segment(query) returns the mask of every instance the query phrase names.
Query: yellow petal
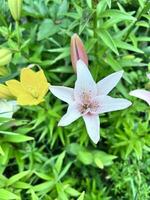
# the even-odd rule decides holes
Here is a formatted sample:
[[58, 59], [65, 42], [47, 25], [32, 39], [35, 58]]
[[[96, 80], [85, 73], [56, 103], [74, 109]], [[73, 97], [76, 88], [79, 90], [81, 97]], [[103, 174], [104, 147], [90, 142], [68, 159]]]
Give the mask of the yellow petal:
[[43, 99], [35, 98], [32, 94], [26, 91], [19, 81], [15, 80], [9, 80], [11, 81], [7, 81], [6, 84], [7, 84], [9, 89], [14, 96], [17, 97], [17, 103], [20, 105], [36, 105], [42, 102], [43, 101], [45, 100]]
[[6, 85], [0, 84], [0, 99], [12, 99], [13, 97], [13, 96]]
[[35, 98], [29, 94], [26, 94], [18, 96], [17, 101], [18, 104], [21, 105], [25, 105], [23, 106], [27, 105], [31, 106], [32, 105], [37, 105], [43, 101], [44, 100], [39, 100]]
[[39, 97], [42, 98], [44, 97], [48, 90], [49, 85], [45, 76], [43, 70], [41, 70], [35, 74], [37, 74], [36, 78], [37, 80], [37, 85], [39, 93]]
[[20, 95], [25, 93], [26, 94], [27, 93], [21, 85], [19, 81], [15, 80], [8, 80], [10, 81], [6, 81], [6, 85], [7, 85], [11, 93], [16, 97], [18, 97]]
[[24, 68], [23, 70], [22, 68], [21, 75], [21, 83], [25, 90], [29, 92], [33, 97], [38, 98], [43, 98], [45, 95], [48, 89], [48, 83], [45, 76], [43, 72], [43, 70], [37, 71], [39, 72], [34, 72], [34, 71], [28, 68]]
[[6, 82], [7, 85], [11, 93], [16, 97], [17, 97], [17, 101], [19, 105], [36, 105], [44, 101], [43, 97], [44, 97], [48, 89], [48, 83], [44, 74], [42, 70], [35, 72], [32, 70], [28, 68], [25, 68], [21, 70], [20, 82], [16, 80], [11, 80]]

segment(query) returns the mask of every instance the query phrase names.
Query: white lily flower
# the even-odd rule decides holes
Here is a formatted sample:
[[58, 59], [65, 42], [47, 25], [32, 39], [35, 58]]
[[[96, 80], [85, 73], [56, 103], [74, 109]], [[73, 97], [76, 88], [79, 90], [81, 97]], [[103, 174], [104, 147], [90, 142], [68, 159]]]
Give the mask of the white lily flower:
[[12, 118], [12, 117], [15, 111], [16, 112], [17, 111], [19, 107], [18, 106], [15, 100], [8, 100], [10, 101], [4, 100], [0, 100], [0, 117], [8, 118]]
[[99, 141], [100, 137], [100, 125], [99, 114], [108, 112], [113, 111], [125, 109], [131, 105], [131, 102], [125, 99], [119, 98], [113, 98], [107, 95], [116, 85], [119, 81], [123, 74], [123, 70], [112, 74], [103, 79], [96, 84], [87, 66], [82, 60], [78, 60], [76, 70], [77, 68], [77, 80], [75, 84], [75, 88], [74, 89], [62, 86], [50, 86], [50, 91], [57, 97], [65, 102], [69, 104], [67, 112], [61, 119], [58, 125], [60, 126], [64, 126], [68, 125], [79, 118], [83, 117], [86, 127], [88, 134], [91, 139], [95, 144]]

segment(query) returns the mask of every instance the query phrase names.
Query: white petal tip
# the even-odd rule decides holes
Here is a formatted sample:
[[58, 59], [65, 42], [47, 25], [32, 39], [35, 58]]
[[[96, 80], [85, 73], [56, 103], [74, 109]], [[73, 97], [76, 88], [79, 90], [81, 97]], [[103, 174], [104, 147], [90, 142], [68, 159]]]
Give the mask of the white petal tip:
[[100, 139], [96, 140], [92, 140], [94, 144], [97, 144], [98, 143]]
[[97, 137], [92, 137], [90, 136], [91, 141], [95, 144], [97, 144], [100, 140], [100, 136], [98, 134]]
[[60, 121], [59, 120], [58, 126], [61, 127], [66, 125]]
[[130, 92], [129, 93], [130, 96], [134, 96], [134, 91], [132, 91]]
[[132, 102], [128, 100], [126, 100], [126, 104], [124, 108], [123, 109], [127, 108], [132, 105]]
[[150, 73], [148, 73], [147, 76], [150, 80]]

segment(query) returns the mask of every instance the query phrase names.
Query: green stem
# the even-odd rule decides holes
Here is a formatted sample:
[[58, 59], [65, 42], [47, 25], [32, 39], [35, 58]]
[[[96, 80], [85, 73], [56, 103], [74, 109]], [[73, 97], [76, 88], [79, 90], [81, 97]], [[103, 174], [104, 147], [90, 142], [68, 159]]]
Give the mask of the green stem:
[[124, 39], [124, 41], [126, 41], [128, 37], [133, 30], [136, 24], [140, 19], [145, 12], [147, 12], [148, 7], [149, 9], [150, 4], [149, 0], [147, 0], [145, 3], [145, 5], [142, 10], [141, 10], [137, 16], [137, 19], [132, 25], [128, 31]]
[[97, 79], [99, 67], [98, 62], [98, 45], [97, 36], [98, 38], [97, 33], [97, 20], [96, 5], [97, 7], [96, 2], [94, 2], [93, 5], [94, 10], [93, 19], [93, 30], [94, 34], [93, 32], [94, 37], [96, 40], [96, 42], [94, 47], [94, 51], [95, 63], [94, 61], [95, 65], [95, 69], [94, 74], [95, 82]]
[[21, 41], [20, 32], [19, 23], [20, 22], [16, 21], [15, 28], [16, 28], [17, 36], [18, 47], [20, 47]]

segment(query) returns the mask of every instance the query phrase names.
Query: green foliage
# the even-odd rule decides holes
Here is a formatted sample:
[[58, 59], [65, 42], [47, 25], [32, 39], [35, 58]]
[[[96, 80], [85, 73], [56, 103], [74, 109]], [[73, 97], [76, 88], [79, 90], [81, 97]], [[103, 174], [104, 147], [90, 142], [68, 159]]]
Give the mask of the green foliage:
[[78, 33], [84, 42], [89, 57], [90, 69], [96, 81], [115, 71], [122, 69], [125, 71], [123, 79], [112, 92], [112, 96], [116, 97], [121, 96], [126, 98], [132, 100], [133, 104], [129, 109], [122, 111], [114, 112], [100, 116], [101, 120], [101, 141], [96, 145], [92, 144], [87, 135], [82, 119], [81, 119], [66, 127], [57, 127], [58, 122], [66, 110], [66, 105], [54, 97], [50, 92], [47, 94], [45, 102], [37, 106], [29, 107], [21, 107], [15, 114], [12, 120], [0, 118], [0, 199], [45, 200], [108, 200], [113, 199], [118, 200], [122, 199], [133, 200], [150, 200], [150, 188], [149, 183], [150, 175], [150, 162], [149, 155], [150, 147], [149, 108], [147, 104], [138, 99], [129, 97], [129, 91], [138, 88], [150, 88], [146, 75], [150, 68], [149, 60], [150, 52], [149, 44], [150, 40], [150, 19], [149, 15], [150, 11], [150, 2], [147, 0], [92, 0], [71, 1], [63, 0], [24, 0], [20, 22], [16, 23], [11, 16], [6, 0], [0, 0], [0, 44], [1, 48], [7, 48], [11, 51], [12, 57], [11, 62], [6, 66], [9, 73], [6, 76], [0, 77], [0, 83], [13, 78], [18, 78], [21, 68], [33, 63], [39, 64], [44, 71], [48, 80], [51, 84], [58, 85], [73, 86], [76, 78], [71, 66], [70, 57], [70, 40], [73, 33]]

